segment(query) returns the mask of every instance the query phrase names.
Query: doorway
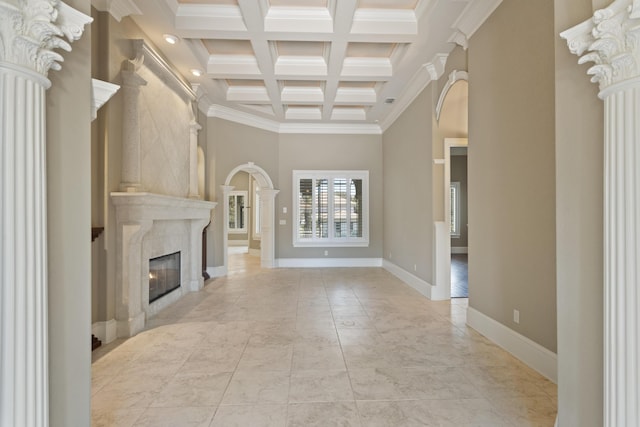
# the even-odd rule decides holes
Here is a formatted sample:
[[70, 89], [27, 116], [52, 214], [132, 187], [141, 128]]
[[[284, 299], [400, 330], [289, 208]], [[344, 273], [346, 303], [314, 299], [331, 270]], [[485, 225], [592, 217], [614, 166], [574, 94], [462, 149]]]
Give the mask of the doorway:
[[468, 298], [468, 228], [467, 191], [468, 187], [467, 172], [467, 146], [449, 146], [449, 176], [450, 180], [449, 187], [449, 213], [448, 220], [450, 231], [451, 298]]
[[225, 272], [229, 272], [229, 247], [246, 246], [247, 255], [251, 254], [254, 260], [259, 259], [260, 266], [266, 268], [273, 268], [275, 264], [274, 237], [275, 205], [275, 197], [279, 191], [273, 188], [273, 184], [267, 172], [250, 161], [233, 169], [228, 175], [225, 183], [222, 187], [223, 219], [223, 248], [224, 268]]

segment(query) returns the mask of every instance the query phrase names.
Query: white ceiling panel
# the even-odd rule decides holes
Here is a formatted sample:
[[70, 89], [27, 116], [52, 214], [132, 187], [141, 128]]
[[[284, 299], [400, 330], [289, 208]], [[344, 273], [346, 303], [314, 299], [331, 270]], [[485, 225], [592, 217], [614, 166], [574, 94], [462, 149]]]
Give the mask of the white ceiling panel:
[[[255, 117], [256, 126], [271, 129], [302, 129], [306, 121], [310, 129], [319, 130], [322, 124], [352, 131], [361, 125], [368, 133], [375, 127], [387, 127], [427, 84], [441, 75], [447, 55], [455, 46], [452, 40], [465, 47], [466, 41], [503, 0], [129, 0], [143, 13], [132, 17], [179, 72], [198, 88], [200, 109], [208, 109], [207, 113], [226, 118], [234, 117], [235, 111], [243, 124]], [[176, 34], [180, 42], [171, 46], [164, 43], [162, 34]], [[205, 72], [200, 77], [190, 74], [195, 68]], [[389, 97], [397, 100], [392, 104], [384, 103]]]

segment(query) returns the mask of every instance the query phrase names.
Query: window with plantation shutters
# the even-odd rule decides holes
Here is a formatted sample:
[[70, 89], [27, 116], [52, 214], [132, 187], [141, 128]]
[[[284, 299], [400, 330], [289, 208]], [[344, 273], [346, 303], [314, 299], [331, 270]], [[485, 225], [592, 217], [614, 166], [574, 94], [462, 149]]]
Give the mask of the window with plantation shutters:
[[368, 246], [369, 241], [368, 224], [368, 171], [293, 171], [294, 202], [294, 231], [293, 242], [294, 246]]

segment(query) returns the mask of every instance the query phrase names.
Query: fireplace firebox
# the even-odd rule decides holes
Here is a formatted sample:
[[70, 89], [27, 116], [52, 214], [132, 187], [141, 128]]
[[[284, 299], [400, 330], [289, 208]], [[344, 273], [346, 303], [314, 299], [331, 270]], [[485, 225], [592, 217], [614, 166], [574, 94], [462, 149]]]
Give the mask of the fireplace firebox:
[[170, 254], [154, 258], [149, 260], [149, 303], [150, 303], [166, 295], [180, 287], [181, 269], [181, 264], [180, 251]]

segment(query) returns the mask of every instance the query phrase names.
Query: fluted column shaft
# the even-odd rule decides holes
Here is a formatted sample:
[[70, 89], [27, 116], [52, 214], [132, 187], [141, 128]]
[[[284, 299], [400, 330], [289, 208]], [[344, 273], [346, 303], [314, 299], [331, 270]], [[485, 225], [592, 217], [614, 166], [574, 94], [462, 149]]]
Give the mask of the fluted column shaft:
[[634, 84], [606, 94], [605, 101], [605, 206], [604, 214], [605, 229], [605, 335], [605, 420], [607, 426], [640, 426], [640, 314], [640, 293], [638, 289], [640, 273], [640, 80]]
[[0, 130], [2, 146], [0, 160], [1, 211], [0, 232], [0, 274], [2, 278], [1, 296], [0, 341], [1, 362], [0, 379], [0, 425], [33, 426], [46, 424], [48, 415], [47, 292], [45, 146], [45, 90], [51, 84], [42, 75], [0, 62]]

